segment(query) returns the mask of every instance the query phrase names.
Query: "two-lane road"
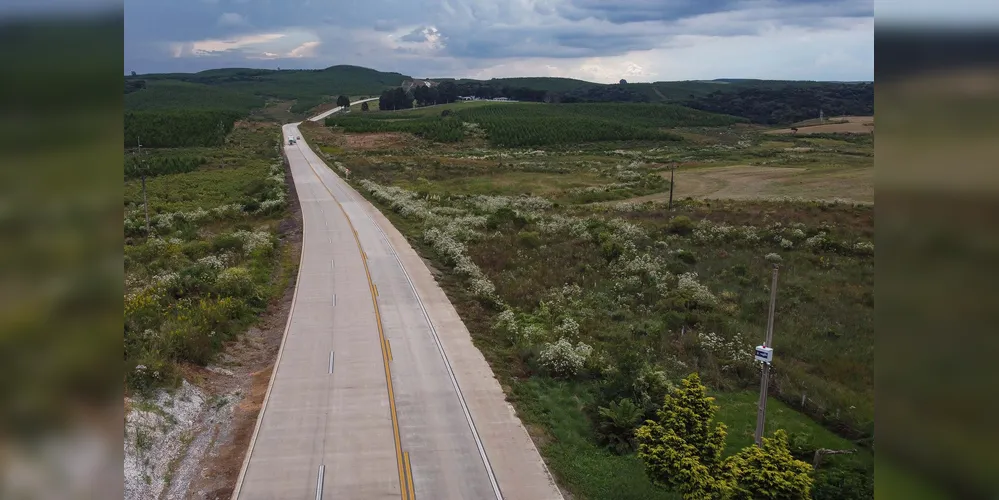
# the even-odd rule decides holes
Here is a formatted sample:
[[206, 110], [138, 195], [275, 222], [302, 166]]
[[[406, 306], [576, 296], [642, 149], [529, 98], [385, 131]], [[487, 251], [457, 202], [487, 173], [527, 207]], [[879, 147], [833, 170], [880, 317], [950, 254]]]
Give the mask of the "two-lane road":
[[[304, 232], [300, 272], [285, 337], [233, 499], [366, 499], [370, 498], [435, 499], [561, 499], [539, 455], [450, 303], [404, 237], [373, 207], [330, 170], [303, 141], [285, 147], [302, 209]], [[296, 124], [284, 126], [283, 137], [300, 135]]]

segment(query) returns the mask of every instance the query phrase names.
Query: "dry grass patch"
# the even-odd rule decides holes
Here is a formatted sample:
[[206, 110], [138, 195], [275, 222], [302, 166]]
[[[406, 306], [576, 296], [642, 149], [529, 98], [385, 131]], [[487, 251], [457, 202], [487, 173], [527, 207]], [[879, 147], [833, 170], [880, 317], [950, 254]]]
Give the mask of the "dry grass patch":
[[768, 134], [793, 134], [802, 135], [836, 133], [850, 133], [855, 134], [872, 133], [874, 130], [874, 116], [847, 116], [847, 117], [828, 118], [825, 123], [819, 125], [818, 120], [805, 122], [797, 126], [797, 133], [791, 128], [778, 129], [765, 132]]
[[414, 144], [416, 140], [411, 134], [391, 132], [383, 133], [343, 134], [345, 146], [349, 149], [360, 150], [371, 150], [388, 149], [404, 147]]

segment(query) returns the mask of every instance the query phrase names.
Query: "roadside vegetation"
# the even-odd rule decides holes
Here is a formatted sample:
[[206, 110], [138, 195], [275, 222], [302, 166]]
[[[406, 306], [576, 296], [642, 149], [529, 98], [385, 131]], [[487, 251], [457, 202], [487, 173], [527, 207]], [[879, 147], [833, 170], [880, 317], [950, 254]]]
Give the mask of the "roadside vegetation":
[[[698, 373], [719, 407], [715, 418], [730, 430], [720, 459], [739, 456], [752, 442], [759, 372], [751, 351], [763, 339], [772, 265], [780, 265], [775, 344], [777, 351], [767, 424], [768, 436], [780, 428], [787, 433], [777, 444], [797, 460], [812, 464], [818, 449], [855, 450], [852, 454], [828, 456], [810, 473], [812, 499], [873, 498], [874, 362], [874, 206], [833, 199], [852, 197], [855, 186], [830, 181], [843, 172], [873, 172], [873, 140], [869, 137], [772, 137], [733, 118], [674, 110], [672, 115], [660, 114], [666, 106], [606, 105], [593, 119], [628, 121], [630, 127], [661, 131], [658, 139], [599, 140], [550, 134], [543, 128], [521, 127], [526, 142], [546, 149], [514, 149], [494, 140], [490, 130], [518, 108], [528, 123], [537, 108], [539, 118], [586, 122], [585, 105], [500, 104], [455, 109], [448, 118], [481, 126], [483, 136], [467, 134], [458, 141], [433, 144], [398, 131], [426, 120], [439, 120], [440, 107], [372, 114], [370, 119], [337, 118], [327, 127], [304, 125], [302, 131], [333, 168], [382, 209], [422, 255], [426, 257], [561, 484], [579, 498], [680, 498], [682, 488], [656, 480], [639, 452], [637, 432], [690, 373]], [[717, 168], [774, 168], [807, 174], [824, 187], [820, 201], [811, 188], [795, 191], [793, 182], [776, 198], [760, 191], [742, 200], [677, 197], [668, 207], [669, 167], [676, 165], [678, 188], [694, 174]], [[727, 488], [739, 481], [718, 476]]]
[[[272, 125], [240, 122], [230, 127], [230, 147], [173, 148], [144, 150], [138, 159], [135, 150], [127, 150], [124, 192], [124, 260], [125, 282], [124, 315], [124, 353], [126, 394], [149, 394], [151, 390], [178, 385], [183, 364], [207, 365], [227, 342], [234, 339], [253, 323], [271, 299], [284, 290], [294, 263], [280, 243], [280, 223], [287, 215], [287, 190], [284, 165], [279, 154], [279, 129]], [[171, 115], [171, 120], [154, 122], [164, 129], [145, 128], [161, 137], [174, 137], [180, 132], [205, 128], [204, 116], [189, 113]], [[141, 184], [135, 170], [147, 168], [146, 191], [149, 207], [149, 228], [147, 232]]]

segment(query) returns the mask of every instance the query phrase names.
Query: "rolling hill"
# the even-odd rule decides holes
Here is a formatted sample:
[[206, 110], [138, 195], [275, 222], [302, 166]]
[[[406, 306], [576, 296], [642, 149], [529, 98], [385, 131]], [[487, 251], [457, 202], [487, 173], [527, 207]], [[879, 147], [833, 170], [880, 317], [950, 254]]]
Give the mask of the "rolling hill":
[[[437, 78], [431, 80], [454, 82], [463, 94], [484, 97], [506, 96], [513, 99], [532, 100], [571, 103], [602, 102], [673, 103], [708, 111], [743, 117], [759, 123], [787, 123], [815, 117], [820, 109], [828, 114], [857, 115], [873, 115], [873, 84], [868, 82], [845, 83], [834, 82], [727, 79], [615, 84], [600, 84], [577, 79], [548, 77], [519, 77], [484, 80]], [[302, 116], [321, 104], [334, 100], [338, 95], [375, 96], [412, 78], [406, 75], [354, 66], [341, 65], [319, 70], [269, 70], [245, 68], [216, 69], [193, 73], [176, 73], [125, 76], [125, 108], [131, 110], [191, 108], [232, 110], [247, 113], [263, 108], [268, 100], [289, 102], [292, 115]]]

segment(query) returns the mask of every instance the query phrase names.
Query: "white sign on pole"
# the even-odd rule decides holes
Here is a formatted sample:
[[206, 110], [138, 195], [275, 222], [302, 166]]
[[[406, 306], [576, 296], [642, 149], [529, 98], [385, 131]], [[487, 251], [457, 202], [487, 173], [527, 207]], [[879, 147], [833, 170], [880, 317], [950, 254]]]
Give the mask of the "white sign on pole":
[[757, 346], [755, 349], [755, 360], [767, 363], [771, 363], [773, 359], [773, 349], [768, 347], [762, 346]]

